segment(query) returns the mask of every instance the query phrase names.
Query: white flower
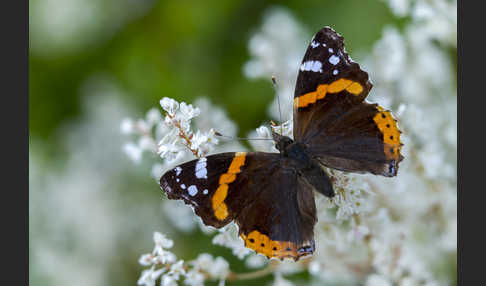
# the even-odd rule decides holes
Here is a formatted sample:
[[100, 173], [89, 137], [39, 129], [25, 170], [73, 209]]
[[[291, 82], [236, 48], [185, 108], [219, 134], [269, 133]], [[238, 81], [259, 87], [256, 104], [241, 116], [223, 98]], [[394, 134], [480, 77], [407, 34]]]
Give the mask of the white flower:
[[153, 138], [149, 136], [143, 136], [139, 138], [138, 144], [139, 148], [143, 151], [149, 151], [153, 153], [156, 152], [157, 148], [157, 146]]
[[136, 163], [138, 163], [141, 161], [142, 155], [142, 149], [135, 144], [133, 143], [127, 143], [123, 145], [123, 150], [128, 156], [128, 157]]
[[203, 133], [198, 130], [194, 135], [191, 140], [191, 149], [193, 150], [197, 150], [197, 153], [198, 157], [202, 157], [206, 155], [215, 148], [213, 146], [219, 142], [217, 138], [215, 136], [215, 132], [213, 128], [209, 132], [205, 133]]
[[386, 0], [388, 3], [392, 11], [398, 16], [402, 17], [406, 16], [409, 12], [410, 6], [410, 0]]
[[198, 256], [198, 258], [191, 263], [194, 264], [195, 269], [199, 269], [209, 274], [213, 278], [225, 279], [229, 272], [229, 264], [224, 258], [220, 257], [213, 258], [213, 256], [207, 253], [203, 253]]
[[174, 116], [179, 107], [179, 103], [175, 100], [171, 98], [165, 97], [160, 100], [160, 104], [163, 109], [171, 116]]
[[213, 237], [212, 243], [217, 245], [221, 245], [232, 249], [233, 255], [237, 256], [240, 259], [242, 259], [250, 253], [250, 250], [244, 246], [243, 240], [238, 236], [238, 232], [237, 227], [234, 223], [230, 223], [225, 229], [221, 230], [219, 234]]
[[154, 258], [154, 263], [162, 264], [173, 263], [176, 261], [177, 257], [172, 252], [168, 251], [158, 248], [156, 252], [157, 255]]
[[273, 132], [286, 136], [293, 138], [293, 119], [291, 119], [284, 122], [279, 125], [273, 126], [272, 127]]
[[153, 126], [156, 124], [160, 123], [162, 117], [160, 112], [159, 110], [155, 108], [151, 108], [146, 114], [146, 122], [150, 125], [148, 126]]
[[203, 274], [198, 271], [193, 269], [193, 270], [188, 271], [186, 277], [184, 281], [184, 284], [192, 286], [203, 286], [204, 284], [204, 280], [205, 278]]
[[366, 286], [392, 286], [392, 284], [389, 280], [384, 277], [380, 275], [374, 274], [372, 274], [368, 276], [365, 283]]
[[213, 262], [212, 266], [209, 270], [210, 275], [215, 278], [225, 279], [229, 272], [229, 264], [224, 258], [220, 257], [216, 257]]
[[155, 282], [162, 274], [165, 270], [165, 268], [160, 268], [162, 269], [155, 270], [155, 266], [153, 266], [149, 269], [143, 271], [137, 283], [137, 285], [151, 286], [155, 286]]
[[309, 273], [313, 275], [317, 275], [319, 274], [321, 270], [321, 266], [319, 261], [316, 261], [314, 260], [309, 263]]
[[193, 118], [199, 116], [200, 112], [199, 108], [196, 107], [195, 109], [192, 105], [192, 104], [187, 105], [184, 101], [180, 105], [180, 111], [184, 118], [188, 120]]
[[164, 158], [170, 163], [175, 160], [182, 156], [183, 156], [184, 151], [185, 151], [183, 146], [179, 143], [181, 141], [177, 138], [175, 138], [175, 140], [171, 142], [163, 144], [159, 143], [158, 152], [160, 156], [160, 157]]
[[169, 249], [167, 248], [172, 248], [174, 243], [173, 242], [172, 240], [167, 238], [165, 235], [158, 232], [154, 232], [153, 236], [154, 244], [155, 242], [156, 246], [160, 246], [162, 248]]
[[153, 264], [153, 260], [154, 256], [151, 254], [143, 254], [139, 259], [138, 263], [144, 266], [149, 266]]
[[151, 129], [151, 127], [146, 121], [142, 119], [138, 119], [135, 124], [135, 126], [137, 130], [138, 133], [142, 134], [146, 134], [150, 133]]
[[128, 118], [124, 118], [121, 123], [120, 125], [120, 129], [123, 135], [124, 134], [132, 134], [134, 131], [134, 123], [132, 119]]
[[253, 254], [254, 255], [249, 255], [247, 259], [245, 261], [245, 265], [249, 268], [260, 268], [267, 264], [267, 260], [264, 256]]
[[184, 268], [184, 262], [183, 260], [179, 260], [179, 261], [171, 265], [170, 270], [168, 273], [169, 274], [176, 280], [179, 280], [179, 276], [181, 275], [185, 275], [186, 273], [185, 269]]
[[173, 276], [169, 275], [164, 275], [162, 278], [161, 285], [164, 286], [176, 286], [178, 285], [175, 278]]

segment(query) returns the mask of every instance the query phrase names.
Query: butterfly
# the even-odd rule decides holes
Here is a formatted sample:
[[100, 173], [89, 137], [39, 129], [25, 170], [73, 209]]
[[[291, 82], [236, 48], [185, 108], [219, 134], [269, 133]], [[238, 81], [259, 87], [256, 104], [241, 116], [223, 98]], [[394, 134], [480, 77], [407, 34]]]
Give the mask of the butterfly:
[[376, 104], [368, 103], [365, 99], [372, 87], [367, 74], [345, 51], [343, 37], [327, 26], [314, 35], [303, 58], [297, 78], [293, 107], [293, 139], [273, 132], [272, 135], [279, 153], [253, 152], [229, 152], [212, 155], [187, 162], [166, 172], [160, 179], [160, 185], [170, 199], [182, 200], [191, 206], [206, 225], [220, 228], [233, 221], [239, 226], [239, 235], [247, 247], [269, 258], [291, 258], [297, 261], [301, 257], [311, 255], [315, 251], [314, 226], [317, 222], [314, 190], [330, 198], [335, 195], [330, 178], [321, 166], [348, 172], [369, 173], [390, 177], [397, 176], [399, 162], [404, 158], [400, 152], [402, 145], [397, 122], [389, 111]]

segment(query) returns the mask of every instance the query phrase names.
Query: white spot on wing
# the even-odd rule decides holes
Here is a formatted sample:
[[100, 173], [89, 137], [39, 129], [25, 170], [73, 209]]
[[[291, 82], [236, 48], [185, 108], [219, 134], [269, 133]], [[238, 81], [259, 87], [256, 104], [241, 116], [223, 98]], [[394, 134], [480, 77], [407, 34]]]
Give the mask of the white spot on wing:
[[306, 71], [321, 72], [322, 74], [322, 63], [319, 61], [307, 61], [303, 63], [302, 64], [300, 68], [301, 71]]
[[339, 57], [335, 56], [337, 55], [333, 55], [329, 58], [329, 62], [333, 65], [337, 65], [338, 64], [340, 60]]
[[319, 46], [319, 43], [314, 41], [311, 42], [311, 47], [314, 48], [315, 48]]
[[178, 166], [178, 168], [177, 166], [174, 170], [176, 171], [176, 176], [177, 176], [181, 173], [182, 169], [182, 168]]
[[208, 190], [206, 189], [204, 190], [203, 191], [204, 196], [205, 195], [208, 194]]
[[196, 186], [194, 185], [192, 185], [188, 187], [188, 191], [189, 195], [194, 196], [198, 193], [198, 190]]
[[322, 43], [322, 46], [325, 47], [327, 46], [326, 43]]
[[202, 178], [207, 179], [207, 167], [206, 169], [207, 164], [207, 160], [204, 156], [204, 158], [200, 158], [196, 164], [195, 169], [195, 173], [196, 177], [200, 179]]
[[333, 70], [333, 75], [337, 75], [338, 74], [338, 70], [336, 69]]
[[176, 182], [179, 182], [180, 181], [179, 178], [176, 178]]
[[186, 188], [185, 184], [181, 184], [180, 186], [182, 189], [186, 189]]

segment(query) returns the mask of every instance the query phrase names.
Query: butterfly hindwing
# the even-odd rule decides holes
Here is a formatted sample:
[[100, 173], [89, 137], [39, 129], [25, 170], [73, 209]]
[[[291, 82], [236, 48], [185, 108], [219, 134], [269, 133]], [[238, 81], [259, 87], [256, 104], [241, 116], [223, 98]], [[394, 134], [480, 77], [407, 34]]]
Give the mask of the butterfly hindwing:
[[332, 168], [345, 171], [362, 173], [363, 172], [370, 172], [374, 174], [390, 177], [397, 175], [398, 165], [403, 158], [400, 152], [402, 145], [400, 139], [401, 132], [398, 129], [397, 124], [390, 111], [385, 110], [377, 104], [371, 104], [364, 102], [351, 109], [332, 123], [324, 127], [320, 133], [318, 133], [307, 141], [308, 151], [319, 159], [324, 165]]
[[[280, 154], [274, 153], [252, 152], [238, 152], [217, 154], [185, 163], [165, 173], [160, 180], [161, 187], [166, 192], [169, 199], [181, 199], [187, 204], [192, 206], [196, 214], [200, 216], [205, 224], [219, 228], [235, 220], [240, 229], [240, 235], [245, 242], [246, 246], [268, 257], [284, 258], [289, 257], [296, 259], [304, 255], [310, 254], [314, 251], [313, 228], [316, 221], [314, 200], [312, 188], [291, 169], [283, 167], [285, 163]], [[250, 243], [252, 239], [256, 244]]]
[[260, 187], [262, 191], [259, 199], [246, 207], [236, 221], [240, 228], [240, 237], [244, 240], [245, 246], [270, 258], [292, 258], [296, 260], [303, 256], [310, 255], [315, 251], [315, 245], [313, 235], [313, 229], [316, 222], [316, 209], [312, 187], [293, 170], [280, 168], [267, 177]]

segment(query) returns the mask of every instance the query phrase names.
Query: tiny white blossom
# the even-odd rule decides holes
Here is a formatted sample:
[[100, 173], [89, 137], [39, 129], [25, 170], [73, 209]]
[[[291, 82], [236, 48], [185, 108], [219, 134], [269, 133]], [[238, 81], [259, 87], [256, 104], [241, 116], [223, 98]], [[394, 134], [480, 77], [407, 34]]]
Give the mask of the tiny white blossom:
[[264, 256], [253, 254], [254, 255], [249, 255], [248, 257], [245, 261], [245, 265], [250, 268], [260, 268], [264, 266], [267, 262], [267, 260]]
[[177, 257], [172, 252], [164, 250], [159, 248], [156, 252], [158, 254], [154, 257], [155, 263], [163, 264], [172, 263], [173, 263], [176, 261]]
[[124, 118], [121, 123], [120, 125], [120, 129], [123, 135], [124, 134], [132, 134], [134, 131], [134, 123], [132, 119], [128, 118]]
[[160, 100], [160, 104], [161, 106], [169, 115], [174, 116], [179, 107], [179, 103], [175, 100], [171, 98], [165, 97]]
[[151, 286], [155, 286], [155, 282], [162, 274], [165, 270], [165, 268], [160, 268], [162, 269], [155, 270], [155, 266], [153, 266], [149, 269], [143, 271], [142, 274], [137, 283], [137, 285]]
[[150, 125], [148, 126], [153, 126], [161, 121], [162, 116], [159, 110], [155, 108], [152, 108], [147, 112], [146, 117], [146, 122]]
[[147, 151], [154, 152], [157, 150], [157, 146], [153, 138], [149, 136], [143, 136], [139, 138], [138, 144], [139, 148], [143, 151]]
[[173, 247], [173, 243], [174, 244], [172, 240], [167, 238], [165, 235], [158, 232], [154, 232], [153, 237], [154, 243], [158, 246], [162, 248], [168, 249]]
[[200, 112], [199, 108], [194, 108], [191, 103], [189, 105], [184, 102], [183, 101], [180, 105], [180, 110], [185, 119], [191, 119], [195, 117], [199, 116]]
[[184, 151], [184, 147], [179, 144], [180, 140], [176, 138], [173, 142], [162, 144], [159, 143], [158, 152], [160, 156], [160, 157], [164, 158], [170, 163], [174, 161], [183, 155]]
[[376, 274], [372, 274], [368, 276], [365, 283], [366, 286], [392, 286], [392, 283], [386, 278], [380, 275]]
[[181, 275], [185, 275], [186, 273], [185, 269], [184, 268], [184, 262], [183, 260], [179, 260], [179, 261], [171, 265], [170, 270], [168, 273], [169, 274], [176, 280], [179, 280], [179, 276]]
[[314, 275], [318, 275], [319, 274], [321, 270], [321, 266], [319, 261], [316, 261], [314, 260], [310, 262], [309, 266], [309, 270], [310, 274]]
[[127, 143], [123, 145], [123, 150], [128, 156], [128, 157], [136, 163], [138, 163], [141, 161], [142, 155], [142, 150], [140, 147], [133, 143]]
[[220, 232], [218, 235], [214, 236], [212, 242], [217, 245], [221, 245], [232, 249], [233, 255], [237, 256], [240, 259], [242, 259], [250, 253], [250, 250], [244, 246], [243, 240], [239, 238], [237, 228], [235, 224], [231, 222], [224, 230], [220, 230]]
[[153, 257], [155, 257], [151, 254], [143, 254], [139, 259], [138, 263], [144, 266], [149, 266], [153, 264]]
[[409, 11], [410, 7], [410, 0], [387, 0], [388, 4], [393, 12], [394, 13], [398, 16], [403, 17], [407, 15]]
[[146, 121], [142, 119], [138, 119], [135, 124], [135, 127], [139, 133], [143, 134], [147, 134], [150, 133], [151, 129], [151, 127]]
[[184, 284], [192, 286], [203, 286], [205, 278], [203, 274], [198, 271], [193, 269], [193, 270], [188, 271], [186, 277], [184, 281]]
[[163, 275], [162, 278], [161, 285], [164, 286], [176, 286], [178, 285], [175, 278], [173, 276], [169, 275]]
[[229, 272], [229, 264], [224, 258], [220, 257], [216, 257], [213, 262], [211, 267], [209, 270], [210, 275], [215, 278], [225, 279]]

